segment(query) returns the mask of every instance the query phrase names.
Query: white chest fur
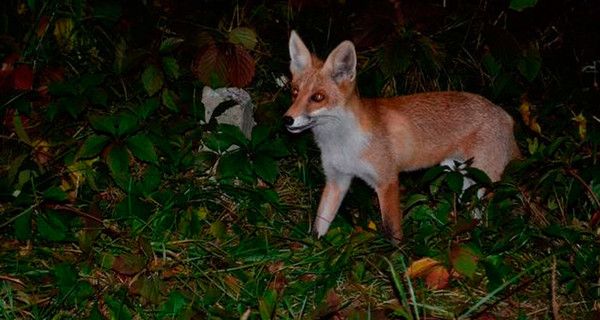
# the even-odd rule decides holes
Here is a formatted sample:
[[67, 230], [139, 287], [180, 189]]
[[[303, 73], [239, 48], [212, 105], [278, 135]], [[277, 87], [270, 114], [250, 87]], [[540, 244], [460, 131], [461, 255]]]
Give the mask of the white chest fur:
[[318, 123], [313, 129], [316, 142], [321, 150], [322, 163], [326, 176], [331, 179], [336, 179], [337, 176], [343, 175], [352, 177], [357, 176], [373, 187], [376, 185], [378, 178], [376, 172], [371, 164], [362, 159], [365, 149], [368, 144], [371, 137], [360, 129], [356, 118], [353, 113], [344, 110], [339, 108], [328, 110], [320, 110], [312, 116], [318, 119]]

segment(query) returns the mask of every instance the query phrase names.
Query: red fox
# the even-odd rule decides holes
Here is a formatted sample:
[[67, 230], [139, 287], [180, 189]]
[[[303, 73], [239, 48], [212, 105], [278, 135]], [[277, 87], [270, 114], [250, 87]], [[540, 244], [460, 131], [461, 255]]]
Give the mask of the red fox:
[[356, 75], [357, 55], [352, 41], [344, 41], [333, 50], [324, 62], [311, 54], [296, 32], [292, 31], [289, 41], [290, 65], [292, 76], [291, 87], [292, 105], [283, 117], [283, 122], [290, 132], [296, 133], [312, 128], [315, 140], [321, 151], [322, 166], [326, 177], [326, 182], [312, 231], [319, 238], [326, 233], [339, 208], [353, 177], [358, 177], [374, 188], [378, 196], [384, 233], [392, 242], [398, 242], [402, 237], [402, 216], [399, 200], [399, 173], [433, 166], [438, 164], [472, 160], [472, 166], [485, 172], [493, 182], [499, 180], [508, 162], [520, 154], [513, 133], [513, 118], [502, 109], [479, 95], [462, 92], [442, 92], [422, 93], [396, 97], [367, 99], [359, 97], [356, 87]]

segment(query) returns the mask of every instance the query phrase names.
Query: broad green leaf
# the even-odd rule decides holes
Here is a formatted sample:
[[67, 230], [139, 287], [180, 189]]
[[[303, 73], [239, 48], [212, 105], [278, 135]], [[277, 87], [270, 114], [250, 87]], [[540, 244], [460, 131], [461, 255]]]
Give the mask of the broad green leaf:
[[63, 81], [61, 82], [53, 82], [48, 85], [48, 91], [51, 95], [60, 96], [74, 95], [78, 93], [78, 89], [74, 82], [72, 81]]
[[179, 78], [180, 73], [179, 70], [179, 66], [177, 60], [171, 57], [164, 57], [162, 60], [163, 64], [163, 68], [167, 76], [175, 79]]
[[81, 147], [77, 155], [80, 158], [89, 158], [98, 155], [106, 146], [110, 139], [107, 135], [90, 135], [86, 140]]
[[281, 157], [288, 156], [289, 152], [282, 139], [279, 138], [274, 140], [265, 142], [258, 148], [256, 152], [274, 157]]
[[252, 129], [251, 138], [252, 148], [254, 149], [262, 143], [267, 140], [270, 134], [271, 130], [269, 126], [263, 125], [257, 125]]
[[159, 99], [155, 97], [147, 100], [143, 102], [139, 110], [139, 115], [144, 119], [146, 119], [156, 111], [160, 105]]
[[75, 119], [80, 113], [84, 111], [87, 103], [87, 99], [83, 96], [79, 95], [75, 95], [77, 96], [64, 97], [59, 100], [59, 104], [62, 109], [66, 111]]
[[115, 213], [117, 218], [126, 219], [138, 218], [142, 220], [146, 220], [150, 216], [152, 207], [135, 196], [127, 196], [120, 202], [116, 205], [115, 209]]
[[517, 68], [522, 75], [531, 83], [536, 78], [540, 71], [542, 62], [539, 50], [535, 49], [529, 49], [524, 52], [522, 58], [518, 62]]
[[86, 90], [85, 94], [88, 98], [90, 103], [97, 105], [103, 106], [107, 106], [108, 97], [105, 91], [101, 88], [93, 88]]
[[229, 42], [234, 44], [238, 44], [243, 46], [249, 50], [253, 50], [258, 42], [257, 35], [255, 31], [249, 28], [243, 27], [239, 27], [232, 30], [229, 34]]
[[6, 182], [8, 184], [12, 184], [12, 183], [15, 179], [25, 159], [27, 159], [29, 155], [27, 154], [22, 154], [12, 159], [12, 161], [9, 166], [8, 171], [8, 178]]
[[43, 195], [44, 199], [54, 201], [64, 201], [67, 199], [67, 195], [65, 191], [60, 188], [56, 186], [53, 186], [44, 191]]
[[538, 0], [511, 0], [509, 7], [510, 9], [515, 10], [520, 12], [521, 11], [528, 8], [532, 8], [536, 5]]
[[457, 193], [461, 194], [464, 181], [464, 177], [463, 176], [460, 172], [452, 171], [446, 175], [446, 181], [451, 190], [456, 193]]
[[217, 170], [217, 176], [222, 179], [232, 178], [239, 174], [244, 175], [251, 173], [251, 164], [246, 153], [241, 150], [237, 150], [232, 152], [229, 152], [222, 156], [219, 162]]
[[94, 87], [96, 87], [103, 83], [105, 78], [106, 78], [106, 75], [102, 74], [86, 74], [82, 76], [81, 76], [76, 83], [80, 89], [79, 92], [83, 92], [83, 90]]
[[220, 135], [219, 133], [218, 138], [229, 143], [242, 147], [247, 148], [249, 144], [249, 142], [245, 135], [241, 132], [240, 128], [234, 125], [224, 124], [219, 125]]
[[50, 241], [61, 241], [66, 239], [68, 229], [65, 225], [58, 217], [56, 213], [52, 212], [46, 212], [48, 213], [39, 216], [36, 220], [36, 228], [40, 236], [44, 239]]
[[464, 246], [460, 245], [454, 245], [450, 253], [451, 257], [451, 262], [454, 269], [459, 273], [468, 277], [469, 279], [474, 277], [478, 262], [478, 258], [476, 254], [471, 250]]
[[260, 154], [256, 154], [253, 160], [253, 166], [256, 174], [264, 180], [269, 183], [274, 183], [279, 173], [278, 166], [277, 162], [271, 157], [266, 155]]
[[172, 37], [168, 37], [170, 38], [167, 38], [161, 43], [159, 51], [162, 53], [167, 53], [178, 47], [180, 44], [184, 42], [184, 39]]
[[169, 298], [162, 306], [161, 310], [165, 317], [173, 318], [181, 314], [185, 310], [184, 307], [186, 303], [186, 300], [183, 294], [178, 290], [174, 290], [169, 294]]
[[106, 304], [111, 314], [110, 320], [132, 320], [133, 316], [131, 312], [127, 306], [125, 301], [121, 298], [116, 298], [109, 295], [106, 299]]
[[148, 193], [149, 193], [155, 190], [159, 187], [162, 175], [160, 171], [156, 166], [152, 165], [150, 166], [149, 166], [145, 173], [141, 183], [143, 192]]
[[135, 132], [138, 128], [138, 118], [134, 114], [127, 112], [122, 112], [115, 116], [118, 120], [118, 136], [123, 136]]
[[442, 166], [437, 166], [429, 168], [425, 172], [425, 173], [421, 179], [421, 183], [426, 183], [431, 181], [437, 178], [444, 172], [445, 172], [446, 168]]
[[129, 166], [129, 155], [124, 145], [114, 143], [106, 158], [106, 161], [109, 168], [114, 175], [121, 175], [128, 172]]
[[499, 74], [500, 70], [500, 65], [493, 56], [489, 53], [483, 56], [483, 64], [489, 75], [493, 78], [494, 78]]
[[53, 271], [58, 287], [60, 296], [63, 296], [73, 289], [77, 282], [77, 270], [72, 264], [64, 263], [55, 266]]
[[143, 161], [149, 162], [155, 164], [158, 162], [158, 159], [154, 145], [145, 133], [141, 132], [134, 136], [127, 138], [126, 143], [129, 149], [135, 157]]
[[96, 115], [98, 116], [94, 116], [90, 117], [90, 123], [93, 128], [98, 131], [114, 135], [116, 134], [116, 121], [113, 117], [106, 115]]
[[195, 161], [194, 160], [194, 165], [195, 163], [197, 169], [201, 172], [205, 171], [213, 167], [216, 162], [217, 158], [217, 154], [215, 152], [207, 151], [202, 151], [197, 154]]
[[225, 236], [226, 232], [226, 227], [224, 223], [222, 221], [218, 220], [214, 222], [213, 222], [210, 227], [210, 231], [213, 236], [217, 238], [222, 238]]
[[142, 75], [142, 83], [145, 89], [149, 96], [155, 95], [162, 87], [164, 83], [163, 76], [162, 72], [158, 69], [156, 65], [152, 64], [145, 69]]
[[473, 178], [474, 181], [488, 185], [491, 183], [491, 180], [487, 174], [483, 171], [477, 168], [471, 167], [467, 167], [466, 170], [469, 177]]
[[25, 212], [21, 213], [14, 223], [14, 231], [16, 238], [20, 241], [24, 241], [32, 238], [32, 210], [28, 208]]
[[162, 95], [162, 103], [168, 108], [176, 112], [180, 112], [179, 111], [177, 104], [177, 98], [175, 94], [171, 91], [167, 90], [166, 89]]

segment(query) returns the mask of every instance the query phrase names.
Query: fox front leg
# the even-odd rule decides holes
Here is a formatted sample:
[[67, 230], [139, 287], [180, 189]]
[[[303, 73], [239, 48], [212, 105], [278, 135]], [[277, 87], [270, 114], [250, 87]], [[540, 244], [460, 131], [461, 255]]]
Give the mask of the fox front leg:
[[342, 176], [328, 177], [324, 188], [314, 223], [312, 232], [319, 238], [327, 233], [328, 230], [331, 223], [335, 217], [342, 201], [347, 192], [352, 178], [351, 176], [341, 175]]

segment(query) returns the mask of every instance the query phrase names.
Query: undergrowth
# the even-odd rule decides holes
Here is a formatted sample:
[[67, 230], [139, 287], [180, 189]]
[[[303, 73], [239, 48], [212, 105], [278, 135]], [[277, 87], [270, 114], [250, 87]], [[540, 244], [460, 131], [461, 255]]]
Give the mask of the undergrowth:
[[[0, 4], [0, 60], [0, 111], [3, 121], [0, 157], [0, 317], [7, 319], [479, 319], [596, 319], [600, 308], [598, 224], [600, 217], [600, 184], [597, 65], [600, 53], [595, 36], [600, 32], [598, 4], [565, 1], [455, 2], [426, 1], [422, 2], [284, 1], [131, 1], [124, 3], [95, 0], [6, 1]], [[468, 175], [478, 183], [462, 194], [462, 176], [439, 167], [403, 174], [404, 240], [396, 246], [383, 239], [374, 191], [356, 180], [327, 236], [316, 240], [309, 233], [323, 183], [318, 152], [309, 134], [293, 136], [283, 131], [279, 118], [291, 104], [286, 81], [288, 67], [287, 36], [295, 28], [321, 57], [343, 39], [352, 38], [359, 51], [359, 89], [363, 96], [385, 96], [423, 91], [460, 90], [479, 93], [505, 108], [516, 120], [517, 139], [524, 157], [511, 164], [501, 182], [491, 185], [483, 172], [469, 169]], [[205, 85], [245, 87], [254, 101], [256, 125], [248, 138], [238, 128], [205, 118], [201, 92]], [[470, 219], [474, 206], [485, 210], [482, 222]], [[479, 201], [474, 193], [485, 186], [488, 194]], [[224, 102], [220, 112], [232, 106]]]

